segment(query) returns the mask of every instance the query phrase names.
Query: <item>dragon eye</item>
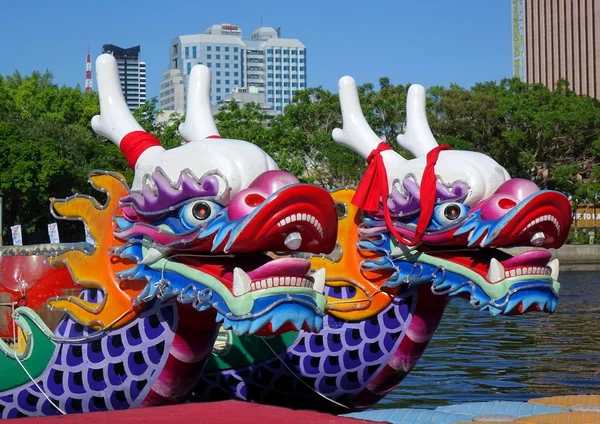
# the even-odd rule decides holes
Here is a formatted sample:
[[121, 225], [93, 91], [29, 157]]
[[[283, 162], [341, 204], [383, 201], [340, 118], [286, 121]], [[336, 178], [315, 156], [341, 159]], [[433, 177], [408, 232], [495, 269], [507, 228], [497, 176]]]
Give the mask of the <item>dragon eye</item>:
[[182, 207], [179, 216], [182, 224], [189, 229], [193, 229], [212, 220], [218, 213], [221, 209], [221, 206], [213, 202], [204, 200], [198, 200], [189, 203]]
[[210, 205], [206, 202], [201, 201], [194, 204], [192, 209], [192, 213], [195, 218], [200, 221], [204, 221], [210, 217], [212, 213], [212, 210]]
[[444, 208], [444, 215], [448, 220], [453, 221], [457, 219], [461, 216], [462, 209], [459, 205], [454, 203], [449, 205]]

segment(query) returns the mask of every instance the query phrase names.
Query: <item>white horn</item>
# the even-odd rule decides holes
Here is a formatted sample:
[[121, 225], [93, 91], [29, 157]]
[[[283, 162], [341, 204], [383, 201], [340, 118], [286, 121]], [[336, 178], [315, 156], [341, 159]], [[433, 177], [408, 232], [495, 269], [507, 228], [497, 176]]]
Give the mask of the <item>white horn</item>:
[[426, 111], [426, 95], [424, 87], [420, 85], [411, 85], [408, 91], [407, 98], [407, 107], [406, 112], [407, 120], [405, 133], [397, 136], [397, 141], [400, 147], [417, 157], [421, 157], [426, 156], [429, 151], [438, 146], [438, 144], [431, 131], [427, 120]]
[[346, 146], [366, 159], [373, 150], [377, 148], [381, 140], [370, 127], [364, 116], [360, 105], [356, 83], [352, 77], [346, 76], [339, 79], [339, 95], [342, 117], [343, 129], [337, 128], [333, 130], [332, 135], [334, 141], [341, 145]]
[[117, 63], [114, 57], [109, 54], [101, 54], [96, 61], [96, 72], [97, 84], [100, 100], [100, 108], [101, 114], [97, 115], [92, 118], [92, 127], [95, 132], [109, 139], [119, 147], [124, 136], [134, 131], [144, 131], [131, 113], [125, 101], [121, 88]]
[[209, 137], [220, 137], [211, 111], [210, 100], [211, 78], [211, 72], [208, 67], [201, 65], [195, 65], [192, 69], [189, 78], [187, 98], [187, 104], [185, 120], [179, 127], [179, 132], [182, 138], [187, 141], [203, 140]]

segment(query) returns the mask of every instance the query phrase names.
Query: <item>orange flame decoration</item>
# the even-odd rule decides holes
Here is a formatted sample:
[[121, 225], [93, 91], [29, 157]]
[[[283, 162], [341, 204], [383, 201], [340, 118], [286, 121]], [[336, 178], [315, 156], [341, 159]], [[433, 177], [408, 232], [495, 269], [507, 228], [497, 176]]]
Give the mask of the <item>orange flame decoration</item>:
[[392, 294], [382, 291], [381, 287], [390, 276], [392, 271], [364, 271], [360, 269], [360, 263], [366, 259], [374, 259], [377, 255], [373, 253], [361, 252], [357, 249], [358, 237], [358, 227], [361, 221], [362, 213], [351, 201], [355, 193], [355, 189], [345, 188], [331, 193], [339, 211], [343, 211], [338, 223], [338, 245], [337, 249], [341, 249], [341, 258], [335, 258], [335, 253], [325, 256], [311, 258], [311, 264], [313, 268], [326, 268], [326, 285], [333, 287], [352, 287], [356, 288], [356, 294], [351, 299], [341, 299], [328, 296], [327, 300], [326, 309], [330, 314], [347, 321], [353, 321], [364, 320], [379, 313], [388, 306], [393, 298]]
[[136, 263], [111, 255], [111, 249], [124, 243], [116, 239], [112, 230], [112, 222], [119, 205], [119, 199], [130, 191], [128, 185], [121, 174], [104, 171], [93, 171], [90, 175], [90, 184], [97, 190], [107, 195], [107, 201], [103, 206], [94, 198], [83, 195], [77, 195], [64, 199], [51, 199], [51, 208], [60, 214], [57, 219], [80, 220], [86, 223], [95, 242], [95, 248], [92, 253], [76, 250], [64, 251], [47, 260], [53, 266], [64, 263], [68, 268], [74, 281], [85, 288], [95, 288], [104, 291], [104, 299], [102, 303], [92, 303], [75, 296], [60, 297], [49, 301], [51, 308], [65, 311], [78, 321], [83, 324], [99, 330], [123, 326], [133, 320], [138, 314], [139, 310], [132, 306], [132, 299], [139, 294], [146, 282], [136, 281], [117, 281], [116, 272], [129, 268]]

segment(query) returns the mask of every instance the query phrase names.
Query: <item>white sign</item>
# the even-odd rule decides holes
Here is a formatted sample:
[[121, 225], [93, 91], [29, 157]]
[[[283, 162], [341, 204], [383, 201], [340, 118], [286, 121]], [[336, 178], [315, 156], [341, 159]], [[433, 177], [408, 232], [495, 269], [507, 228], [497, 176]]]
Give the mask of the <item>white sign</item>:
[[84, 223], [85, 234], [85, 238], [87, 243], [94, 244], [95, 242], [94, 238], [91, 235], [88, 228], [87, 224]]
[[14, 246], [22, 246], [23, 244], [21, 228], [21, 225], [16, 225], [11, 227], [13, 243]]
[[50, 240], [50, 243], [55, 244], [56, 244], [60, 243], [58, 230], [57, 223], [50, 223], [52, 224], [48, 224], [48, 232]]

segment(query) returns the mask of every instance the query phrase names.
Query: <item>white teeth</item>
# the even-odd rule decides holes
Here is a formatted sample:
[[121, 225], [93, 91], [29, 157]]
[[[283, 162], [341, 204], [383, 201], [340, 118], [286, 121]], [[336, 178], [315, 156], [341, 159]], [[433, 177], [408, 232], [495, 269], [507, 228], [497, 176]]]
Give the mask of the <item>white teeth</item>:
[[293, 232], [287, 236], [284, 243], [289, 249], [293, 250], [297, 250], [301, 246], [302, 242], [302, 238], [301, 234], [297, 232]]
[[493, 283], [503, 279], [505, 277], [505, 273], [503, 265], [499, 261], [494, 258], [492, 258], [490, 262], [489, 267], [487, 279]]
[[140, 262], [143, 264], [151, 264], [164, 257], [167, 256], [170, 251], [170, 249], [164, 249], [161, 251], [154, 247], [150, 247], [144, 256], [142, 261]]
[[554, 280], [558, 280], [559, 274], [559, 260], [556, 258], [549, 262], [547, 266], [549, 267], [551, 271], [551, 275]]
[[545, 236], [543, 232], [536, 232], [532, 237], [530, 241], [535, 246], [542, 246], [545, 240]]
[[561, 228], [559, 223], [557, 219], [554, 217], [550, 215], [545, 215], [543, 216], [531, 221], [521, 232], [522, 233], [524, 232], [533, 226], [540, 223], [540, 222], [549, 221], [553, 223], [559, 233]]
[[326, 272], [324, 268], [321, 268], [313, 273], [311, 276], [312, 277], [314, 282], [313, 285], [313, 289], [319, 293], [323, 295], [325, 283]]
[[324, 234], [323, 228], [320, 222], [314, 217], [310, 215], [297, 213], [297, 214], [289, 216], [285, 218], [280, 220], [277, 224], [278, 227], [282, 227], [293, 222], [297, 222], [301, 221], [309, 223], [313, 225], [318, 231], [322, 238]]
[[236, 296], [240, 296], [244, 294], [249, 291], [250, 291], [251, 287], [251, 279], [246, 272], [241, 269], [236, 267], [233, 273], [233, 294]]
[[290, 277], [285, 277], [285, 285], [288, 286], [290, 285], [291, 281]]
[[277, 287], [279, 286], [279, 277], [275, 277], [273, 280], [274, 282], [274, 286]]

